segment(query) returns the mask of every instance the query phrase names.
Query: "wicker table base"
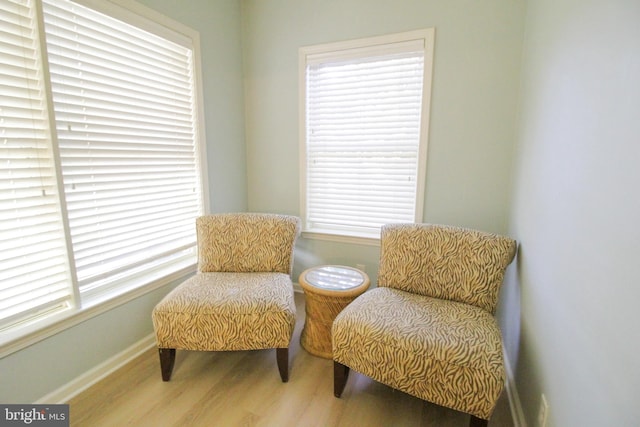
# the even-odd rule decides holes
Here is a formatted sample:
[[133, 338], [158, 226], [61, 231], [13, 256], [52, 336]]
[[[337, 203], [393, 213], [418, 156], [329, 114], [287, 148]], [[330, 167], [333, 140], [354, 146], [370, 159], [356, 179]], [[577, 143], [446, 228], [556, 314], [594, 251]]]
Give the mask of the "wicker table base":
[[368, 289], [370, 281], [366, 273], [353, 268], [340, 266], [321, 266], [307, 269], [299, 276], [299, 282], [305, 293], [306, 307], [306, 315], [305, 324], [301, 334], [301, 346], [312, 355], [332, 359], [331, 327], [334, 319], [349, 303]]

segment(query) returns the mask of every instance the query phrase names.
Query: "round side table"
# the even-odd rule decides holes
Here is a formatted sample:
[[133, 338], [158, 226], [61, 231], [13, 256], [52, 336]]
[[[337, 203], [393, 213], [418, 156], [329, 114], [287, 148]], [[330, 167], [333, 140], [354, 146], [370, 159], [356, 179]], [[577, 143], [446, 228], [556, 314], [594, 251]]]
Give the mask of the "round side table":
[[326, 265], [307, 269], [299, 277], [299, 283], [304, 290], [306, 303], [306, 317], [300, 340], [302, 347], [313, 355], [325, 358], [332, 359], [331, 327], [336, 316], [352, 301], [367, 290], [370, 284], [370, 280], [367, 274], [355, 268], [333, 265]]

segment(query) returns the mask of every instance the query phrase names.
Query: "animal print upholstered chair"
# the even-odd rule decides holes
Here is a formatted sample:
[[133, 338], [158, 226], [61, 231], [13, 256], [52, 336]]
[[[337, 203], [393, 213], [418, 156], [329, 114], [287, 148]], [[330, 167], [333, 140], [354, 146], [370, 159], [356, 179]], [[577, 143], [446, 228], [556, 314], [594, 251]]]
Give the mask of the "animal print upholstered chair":
[[474, 230], [427, 224], [384, 225], [381, 236], [381, 253], [377, 287], [361, 295], [337, 316], [332, 326], [332, 339], [334, 366], [334, 395], [340, 397], [347, 382], [348, 372], [352, 369], [391, 387], [436, 404], [470, 414], [470, 426], [486, 426], [505, 384], [501, 334], [494, 315], [505, 270], [515, 256], [516, 242], [509, 238]]
[[168, 294], [153, 310], [152, 317], [159, 353], [163, 381], [170, 381], [177, 349], [205, 351], [276, 349], [277, 363], [282, 381], [287, 383], [289, 373], [288, 349], [295, 325], [296, 314], [291, 277], [295, 241], [300, 232], [300, 221], [297, 217], [272, 214], [239, 213], [203, 216], [196, 220], [198, 255], [198, 273], [181, 284]]

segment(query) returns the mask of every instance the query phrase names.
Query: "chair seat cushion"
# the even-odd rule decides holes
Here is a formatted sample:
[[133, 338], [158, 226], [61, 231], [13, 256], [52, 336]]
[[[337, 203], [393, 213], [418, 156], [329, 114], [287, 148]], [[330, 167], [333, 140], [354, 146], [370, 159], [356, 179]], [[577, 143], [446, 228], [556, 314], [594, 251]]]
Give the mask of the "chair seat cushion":
[[153, 310], [152, 318], [159, 348], [167, 348], [208, 351], [235, 350], [247, 350], [288, 347], [294, 329], [296, 313], [291, 280], [289, 274], [279, 273], [238, 273], [212, 272], [198, 274], [185, 281], [168, 294]]
[[360, 296], [339, 314], [333, 323], [332, 334], [334, 360], [382, 383], [425, 400], [486, 419], [490, 417], [495, 403], [502, 390], [505, 381], [500, 330], [494, 317], [487, 311], [477, 307], [457, 302], [437, 299], [390, 288], [375, 288]]

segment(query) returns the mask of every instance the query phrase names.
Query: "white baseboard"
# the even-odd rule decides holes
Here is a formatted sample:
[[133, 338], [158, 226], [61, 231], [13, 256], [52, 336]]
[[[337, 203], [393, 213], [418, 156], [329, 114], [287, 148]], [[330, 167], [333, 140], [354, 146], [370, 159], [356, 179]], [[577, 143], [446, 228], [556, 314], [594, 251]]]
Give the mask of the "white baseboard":
[[35, 404], [60, 404], [68, 402], [69, 400], [126, 364], [147, 350], [155, 346], [156, 342], [154, 333], [152, 333], [126, 349], [74, 379], [73, 380], [36, 401]]
[[514, 425], [514, 427], [527, 427], [527, 423], [524, 416], [518, 392], [515, 384], [515, 380], [509, 359], [505, 352], [504, 357], [505, 369], [507, 378], [506, 385], [506, 389], [509, 403]]

